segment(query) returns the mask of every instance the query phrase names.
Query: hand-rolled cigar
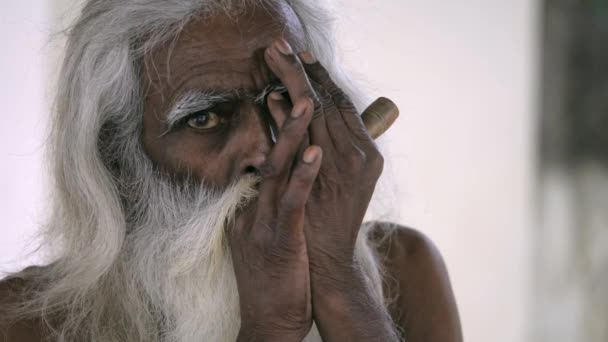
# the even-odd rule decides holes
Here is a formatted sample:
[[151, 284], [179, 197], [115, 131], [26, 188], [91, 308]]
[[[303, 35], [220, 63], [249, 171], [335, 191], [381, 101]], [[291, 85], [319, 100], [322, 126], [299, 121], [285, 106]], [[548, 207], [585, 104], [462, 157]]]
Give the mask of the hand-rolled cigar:
[[368, 130], [370, 136], [374, 139], [376, 139], [384, 133], [395, 121], [399, 115], [399, 108], [389, 99], [384, 97], [380, 97], [367, 107], [361, 115], [362, 120]]

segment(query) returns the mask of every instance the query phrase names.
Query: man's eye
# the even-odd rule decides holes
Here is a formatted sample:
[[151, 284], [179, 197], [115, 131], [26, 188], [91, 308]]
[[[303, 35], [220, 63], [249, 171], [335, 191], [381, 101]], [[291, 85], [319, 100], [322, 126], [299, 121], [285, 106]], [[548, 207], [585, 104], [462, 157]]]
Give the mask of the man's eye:
[[198, 130], [209, 130], [215, 128], [223, 123], [222, 119], [217, 113], [213, 112], [201, 112], [193, 115], [187, 119], [187, 125], [192, 128]]

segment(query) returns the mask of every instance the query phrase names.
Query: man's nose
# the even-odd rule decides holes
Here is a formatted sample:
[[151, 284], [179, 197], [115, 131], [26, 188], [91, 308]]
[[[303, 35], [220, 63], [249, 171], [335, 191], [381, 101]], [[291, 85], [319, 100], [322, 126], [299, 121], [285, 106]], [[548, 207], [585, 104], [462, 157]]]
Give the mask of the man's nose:
[[258, 106], [250, 105], [242, 113], [239, 120], [236, 143], [240, 145], [239, 148], [241, 155], [239, 165], [239, 174], [242, 175], [249, 173], [258, 173], [261, 168], [266, 161], [273, 145], [271, 126], [273, 123], [271, 116]]

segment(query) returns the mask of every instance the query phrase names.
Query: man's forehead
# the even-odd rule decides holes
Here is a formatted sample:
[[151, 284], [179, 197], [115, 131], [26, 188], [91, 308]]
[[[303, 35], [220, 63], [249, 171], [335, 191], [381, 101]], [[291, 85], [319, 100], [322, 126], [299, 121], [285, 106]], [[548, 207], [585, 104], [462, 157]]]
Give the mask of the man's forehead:
[[[269, 35], [283, 35], [293, 39], [295, 44], [304, 40], [304, 30], [299, 19], [291, 7], [285, 1], [279, 1], [269, 5], [250, 4], [237, 15], [221, 13], [208, 17], [193, 20], [183, 28], [182, 34], [187, 37], [214, 43], [233, 43], [249, 47], [255, 47], [257, 41]], [[230, 38], [228, 42], [224, 41], [224, 38]]]
[[209, 96], [223, 97], [228, 100], [236, 100], [246, 98], [254, 99], [261, 98], [273, 91], [286, 91], [286, 90], [282, 83], [278, 80], [274, 80], [267, 83], [264, 87], [259, 89], [241, 88], [221, 88], [199, 89], [194, 89]]
[[162, 92], [164, 96], [174, 97], [178, 93], [193, 89], [226, 93], [259, 92], [277, 80], [265, 64], [262, 51], [275, 39], [284, 37], [294, 46], [295, 51], [306, 49], [306, 41], [303, 27], [292, 9], [286, 4], [278, 4], [270, 8], [258, 6], [252, 8], [235, 18], [222, 13], [204, 20], [194, 20], [188, 24], [176, 39], [166, 44], [153, 53], [147, 61], [146, 79], [153, 87]]

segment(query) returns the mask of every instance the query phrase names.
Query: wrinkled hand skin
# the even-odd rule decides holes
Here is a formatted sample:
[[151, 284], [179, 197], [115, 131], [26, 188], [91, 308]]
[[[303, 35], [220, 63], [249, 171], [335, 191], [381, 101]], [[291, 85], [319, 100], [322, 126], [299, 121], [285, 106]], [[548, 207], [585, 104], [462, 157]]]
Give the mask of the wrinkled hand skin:
[[[265, 59], [270, 68], [286, 87], [293, 103], [312, 100], [314, 104], [314, 116], [308, 130], [310, 144], [318, 146], [323, 150], [323, 159], [305, 210], [305, 234], [309, 261], [313, 311], [313, 316], [324, 341], [389, 341], [397, 339], [381, 308], [374, 305], [354, 256], [355, 244], [359, 230], [377, 181], [383, 170], [383, 159], [353, 105], [344, 93], [336, 86], [322, 66], [307, 52], [296, 55], [285, 39], [279, 39], [266, 50]], [[278, 108], [286, 108], [286, 104]]]
[[[302, 341], [312, 326], [311, 290], [306, 240], [304, 233], [304, 217], [305, 205], [322, 160], [322, 152], [317, 146], [309, 146], [300, 158], [296, 157], [313, 114], [313, 103], [305, 100], [295, 104], [290, 113], [301, 114], [297, 117], [283, 118], [278, 141], [260, 170], [262, 178], [258, 199], [240, 212], [229, 234], [229, 241], [239, 294], [241, 314], [241, 326], [238, 341]], [[269, 106], [273, 113], [277, 113], [276, 107], [281, 104], [270, 99]]]

